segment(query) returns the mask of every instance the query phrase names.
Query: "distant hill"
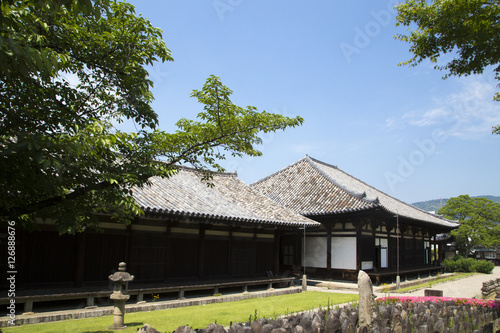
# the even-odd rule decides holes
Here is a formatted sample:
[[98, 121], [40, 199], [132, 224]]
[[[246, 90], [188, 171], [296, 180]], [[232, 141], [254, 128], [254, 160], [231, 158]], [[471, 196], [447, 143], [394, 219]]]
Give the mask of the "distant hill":
[[[442, 199], [437, 199], [420, 202], [413, 203], [412, 205], [425, 211], [433, 211], [437, 213], [440, 207], [445, 205], [448, 198], [444, 198]], [[496, 196], [487, 195], [483, 196], [477, 196], [479, 197], [483, 197], [487, 199], [491, 200], [494, 202], [500, 203], [500, 196]]]

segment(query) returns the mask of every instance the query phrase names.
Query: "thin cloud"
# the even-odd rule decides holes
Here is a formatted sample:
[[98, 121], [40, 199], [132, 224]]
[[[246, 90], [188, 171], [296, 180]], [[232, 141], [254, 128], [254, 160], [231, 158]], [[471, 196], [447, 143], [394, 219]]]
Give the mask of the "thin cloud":
[[394, 117], [390, 117], [385, 120], [385, 124], [383, 128], [384, 131], [389, 131], [393, 130], [402, 129], [405, 127], [405, 121], [402, 119]]
[[436, 108], [426, 112], [420, 117], [416, 119], [414, 118], [408, 121], [410, 125], [419, 126], [430, 126], [440, 124], [444, 122], [443, 119], [445, 119], [449, 117], [450, 111], [449, 111], [444, 108], [440, 107], [441, 108]]
[[456, 81], [459, 83], [459, 91], [454, 93], [434, 98], [433, 101], [434, 105], [431, 109], [425, 110], [415, 110], [405, 114], [398, 118], [391, 117], [386, 119], [383, 129], [386, 131], [398, 129], [402, 129], [408, 126], [419, 127], [423, 127], [438, 126], [446, 131], [446, 135], [458, 137], [467, 140], [474, 140], [482, 138], [491, 134], [492, 126], [500, 124], [500, 103], [493, 101], [493, 96], [495, 93], [495, 83], [480, 77], [467, 77]]

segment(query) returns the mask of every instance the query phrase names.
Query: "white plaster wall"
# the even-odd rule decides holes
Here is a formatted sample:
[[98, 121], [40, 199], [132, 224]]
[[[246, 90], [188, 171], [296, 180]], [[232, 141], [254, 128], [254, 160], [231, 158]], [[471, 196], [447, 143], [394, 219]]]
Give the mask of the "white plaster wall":
[[[335, 269], [356, 269], [356, 237], [332, 237], [332, 246], [331, 267]], [[325, 255], [326, 257], [326, 250]]]
[[305, 252], [305, 267], [323, 268], [327, 268], [327, 241], [326, 237], [306, 237]]

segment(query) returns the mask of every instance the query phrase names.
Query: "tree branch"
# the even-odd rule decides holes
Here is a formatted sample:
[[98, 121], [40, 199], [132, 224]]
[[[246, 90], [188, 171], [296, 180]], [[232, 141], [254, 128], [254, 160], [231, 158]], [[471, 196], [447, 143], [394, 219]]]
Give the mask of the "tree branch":
[[121, 184], [113, 184], [107, 181], [104, 181], [90, 186], [77, 188], [72, 192], [67, 195], [56, 196], [38, 202], [32, 203], [22, 207], [15, 207], [8, 209], [0, 209], [0, 216], [17, 216], [26, 214], [30, 214], [43, 209], [51, 207], [68, 200], [73, 200], [83, 196], [87, 193], [91, 191], [101, 190], [105, 189], [119, 186]]

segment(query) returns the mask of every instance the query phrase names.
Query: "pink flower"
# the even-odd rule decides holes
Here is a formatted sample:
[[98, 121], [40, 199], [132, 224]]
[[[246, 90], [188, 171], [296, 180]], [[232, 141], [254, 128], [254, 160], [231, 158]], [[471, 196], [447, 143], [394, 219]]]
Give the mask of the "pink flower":
[[400, 296], [394, 297], [393, 295], [389, 297], [385, 297], [377, 298], [375, 302], [384, 303], [382, 302], [397, 303], [401, 303], [408, 302], [412, 303], [425, 302], [443, 302], [452, 301], [459, 305], [469, 304], [472, 306], [476, 306], [480, 305], [484, 307], [487, 307], [496, 309], [500, 309], [500, 301], [492, 300], [475, 299], [465, 298], [439, 297], [433, 297], [417, 296], [413, 297], [409, 296]]

